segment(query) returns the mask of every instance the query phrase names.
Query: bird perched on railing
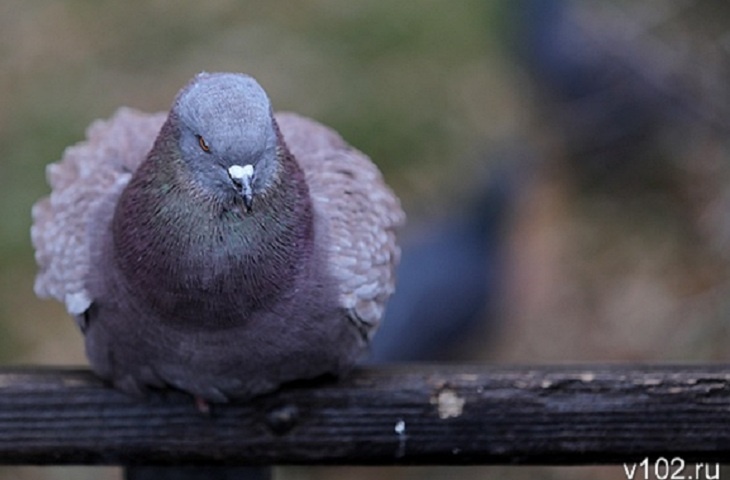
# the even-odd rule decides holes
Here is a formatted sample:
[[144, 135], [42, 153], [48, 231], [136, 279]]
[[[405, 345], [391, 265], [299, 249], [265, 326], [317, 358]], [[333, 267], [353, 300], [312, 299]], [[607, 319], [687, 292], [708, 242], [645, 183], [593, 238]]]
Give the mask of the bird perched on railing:
[[255, 80], [239, 73], [199, 74], [177, 96], [168, 114], [148, 115], [125, 108], [110, 120], [92, 124], [87, 141], [66, 150], [63, 159], [47, 168], [52, 193], [33, 207], [32, 237], [40, 270], [34, 287], [38, 295], [62, 300], [85, 334], [87, 354], [94, 372], [126, 392], [140, 393], [151, 387], [172, 387], [191, 393], [202, 402], [244, 398], [273, 390], [286, 381], [346, 372], [365, 350], [394, 288], [393, 272], [399, 257], [394, 230], [405, 221], [399, 202], [370, 160], [327, 127], [295, 114], [273, 114], [268, 96]]

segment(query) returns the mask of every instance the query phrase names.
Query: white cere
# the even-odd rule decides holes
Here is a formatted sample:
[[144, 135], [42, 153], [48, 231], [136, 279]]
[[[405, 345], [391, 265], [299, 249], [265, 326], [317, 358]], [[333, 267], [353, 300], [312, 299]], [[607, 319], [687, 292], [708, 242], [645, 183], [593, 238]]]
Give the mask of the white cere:
[[231, 178], [238, 180], [241, 180], [247, 177], [250, 178], [253, 176], [254, 168], [251, 164], [247, 164], [243, 166], [237, 165], [233, 165], [228, 168], [228, 172]]

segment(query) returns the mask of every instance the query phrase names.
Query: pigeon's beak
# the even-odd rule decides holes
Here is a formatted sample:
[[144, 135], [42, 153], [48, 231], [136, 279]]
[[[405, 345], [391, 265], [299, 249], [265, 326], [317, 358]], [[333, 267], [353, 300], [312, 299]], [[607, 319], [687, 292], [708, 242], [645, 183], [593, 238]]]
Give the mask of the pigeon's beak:
[[244, 205], [247, 211], [250, 212], [252, 208], [253, 198], [253, 190], [252, 186], [254, 171], [253, 165], [248, 164], [243, 166], [237, 165], [233, 165], [228, 168], [228, 173], [231, 179], [238, 189], [243, 199]]

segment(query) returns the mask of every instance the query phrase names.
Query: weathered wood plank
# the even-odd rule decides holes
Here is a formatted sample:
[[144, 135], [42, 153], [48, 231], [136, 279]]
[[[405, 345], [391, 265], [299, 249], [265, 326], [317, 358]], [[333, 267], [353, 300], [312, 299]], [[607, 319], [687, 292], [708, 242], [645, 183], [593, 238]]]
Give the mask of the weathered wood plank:
[[207, 465], [338, 464], [559, 464], [616, 463], [640, 460], [647, 456], [681, 456], [687, 461], [730, 462], [730, 366], [583, 366], [559, 367], [413, 366], [361, 369], [343, 381], [291, 386], [276, 394], [246, 402], [214, 406], [209, 417], [201, 414], [188, 396], [170, 391], [140, 401], [104, 386], [85, 369], [0, 368], [0, 464], [203, 464]]

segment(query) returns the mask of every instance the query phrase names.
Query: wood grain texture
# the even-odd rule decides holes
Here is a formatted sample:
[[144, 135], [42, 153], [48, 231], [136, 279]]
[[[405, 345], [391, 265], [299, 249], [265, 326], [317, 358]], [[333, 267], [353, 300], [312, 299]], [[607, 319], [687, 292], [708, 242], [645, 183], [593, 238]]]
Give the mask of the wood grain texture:
[[681, 456], [687, 461], [730, 462], [730, 366], [570, 366], [512, 367], [417, 365], [357, 370], [345, 380], [292, 385], [279, 392], [244, 403], [214, 405], [208, 417], [198, 411], [189, 396], [169, 391], [138, 400], [106, 387], [86, 369], [0, 368], [0, 463], [8, 464], [225, 465], [330, 464], [390, 465], [395, 464], [556, 464], [571, 465], [636, 461], [648, 456]]

